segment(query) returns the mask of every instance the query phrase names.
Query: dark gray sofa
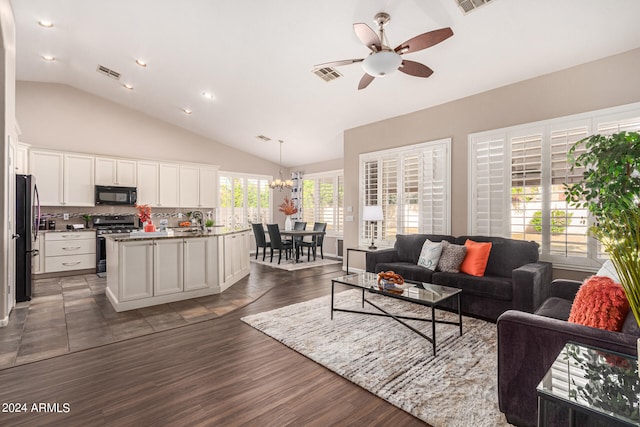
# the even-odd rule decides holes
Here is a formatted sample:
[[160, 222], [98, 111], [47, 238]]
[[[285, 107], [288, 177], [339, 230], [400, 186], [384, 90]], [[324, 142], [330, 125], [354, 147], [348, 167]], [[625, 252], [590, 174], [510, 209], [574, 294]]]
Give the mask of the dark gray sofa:
[[[461, 304], [463, 313], [477, 317], [494, 321], [505, 311], [511, 309], [532, 312], [548, 297], [552, 268], [551, 263], [539, 262], [538, 243], [497, 237], [432, 235], [423, 234], [403, 235], [398, 234], [393, 248], [366, 253], [366, 271], [377, 273], [391, 270], [401, 275], [406, 279], [455, 287], [462, 289]], [[460, 273], [449, 273], [430, 270], [417, 265], [418, 259], [423, 245], [426, 239], [436, 242], [446, 240], [455, 244], [464, 244], [467, 238], [478, 242], [491, 242], [493, 243], [484, 277], [478, 277]]]
[[[553, 281], [550, 288], [551, 297], [544, 302], [534, 314], [511, 310], [501, 315], [497, 321], [498, 339], [498, 387], [499, 407], [510, 423], [519, 426], [535, 426], [537, 421], [537, 401], [536, 388], [566, 343], [570, 341], [602, 348], [630, 355], [637, 355], [637, 339], [640, 335], [640, 329], [632, 313], [628, 314], [621, 332], [613, 332], [567, 322], [573, 301], [581, 282], [557, 279]], [[563, 412], [556, 417], [567, 417]], [[564, 420], [556, 420], [559, 424]]]

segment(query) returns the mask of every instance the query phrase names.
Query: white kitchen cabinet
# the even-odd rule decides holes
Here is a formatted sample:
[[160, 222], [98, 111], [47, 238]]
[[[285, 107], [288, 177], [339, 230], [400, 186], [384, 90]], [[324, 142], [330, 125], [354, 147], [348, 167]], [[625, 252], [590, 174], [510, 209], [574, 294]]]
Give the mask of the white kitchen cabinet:
[[217, 206], [217, 168], [208, 167], [196, 165], [180, 165], [180, 207], [189, 208], [213, 208]]
[[16, 149], [15, 174], [29, 174], [29, 146], [30, 145], [18, 142]]
[[35, 176], [39, 192], [40, 202], [41, 206], [61, 206], [64, 204], [63, 185], [64, 153], [51, 151], [35, 150], [31, 150], [29, 154], [29, 167], [31, 174]]
[[136, 160], [121, 159], [102, 157], [95, 157], [95, 185], [114, 186], [135, 187], [137, 179], [136, 174]]
[[44, 234], [44, 250], [38, 255], [44, 258], [44, 273], [90, 269], [95, 269], [96, 265], [96, 237], [95, 232], [89, 231], [83, 231], [79, 232], [48, 232]]
[[179, 207], [179, 165], [175, 164], [159, 163], [158, 195], [158, 207]]
[[237, 233], [225, 235], [221, 242], [223, 242], [222, 279], [223, 284], [235, 283], [238, 277], [244, 277], [249, 269], [249, 249], [247, 237], [250, 234], [247, 232], [239, 232]]
[[182, 239], [173, 239], [161, 240], [153, 240], [154, 250], [154, 296], [157, 296], [182, 292], [183, 288], [183, 249], [184, 243]]
[[[107, 277], [109, 287], [111, 276], [117, 274], [118, 282], [118, 287], [117, 292], [119, 300], [123, 302], [148, 298], [153, 296], [153, 273], [154, 250], [153, 241], [144, 240], [146, 241], [137, 241], [123, 242], [119, 244], [119, 251], [116, 252], [117, 256], [117, 263], [111, 264], [109, 254], [114, 252], [108, 249], [107, 260], [107, 270], [109, 273]], [[108, 238], [107, 245], [118, 245], [118, 243]]]
[[137, 163], [137, 198], [139, 204], [146, 204], [154, 207], [158, 206], [159, 188], [159, 165], [157, 162], [139, 161]]
[[189, 239], [184, 239], [184, 291], [194, 290], [215, 287], [218, 285], [218, 270], [217, 266], [218, 250], [218, 237], [207, 237], [209, 238]]
[[45, 206], [94, 206], [94, 157], [89, 155], [66, 153], [43, 150], [30, 150], [29, 157], [29, 170], [36, 178], [40, 199], [40, 205]]
[[45, 241], [43, 233], [38, 233], [36, 240], [37, 241], [33, 244], [33, 248], [38, 250], [38, 252], [32, 256], [32, 274], [41, 274], [45, 272]]
[[199, 207], [206, 208], [214, 208], [218, 206], [218, 169], [210, 167], [199, 167]]
[[64, 206], [95, 206], [94, 161], [94, 157], [80, 154], [65, 154], [64, 158], [63, 182]]

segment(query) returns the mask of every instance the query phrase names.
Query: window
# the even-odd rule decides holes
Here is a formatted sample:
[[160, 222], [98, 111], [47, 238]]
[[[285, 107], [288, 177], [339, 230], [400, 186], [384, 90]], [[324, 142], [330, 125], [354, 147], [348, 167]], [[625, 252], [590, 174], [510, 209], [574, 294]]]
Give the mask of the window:
[[327, 223], [327, 232], [340, 235], [343, 233], [343, 215], [344, 183], [343, 170], [335, 171], [318, 174], [311, 174], [303, 176], [302, 216], [302, 220], [310, 224], [317, 222], [323, 222]]
[[[557, 266], [566, 268], [587, 267], [598, 267], [603, 256], [597, 241], [589, 236], [588, 229], [593, 223], [587, 209], [577, 209], [565, 202], [564, 185], [574, 183], [581, 179], [583, 170], [578, 168], [571, 172], [567, 160], [567, 151], [578, 141], [595, 133], [610, 134], [624, 130], [640, 130], [640, 103], [630, 106], [573, 116], [527, 125], [470, 135], [469, 161], [470, 165], [470, 196], [469, 229], [471, 234], [502, 236], [539, 242], [541, 249], [541, 259], [552, 262]], [[576, 156], [585, 151], [583, 146], [577, 150]]]
[[272, 178], [268, 176], [245, 175], [226, 172], [220, 172], [219, 176], [220, 198], [220, 202], [218, 210], [218, 217], [221, 223], [228, 227], [247, 226], [251, 223], [266, 223], [271, 222], [272, 214], [272, 204], [271, 191], [269, 187], [269, 183]]
[[428, 233], [450, 234], [450, 209], [449, 205], [450, 171], [450, 139], [437, 141], [360, 155], [360, 175], [361, 213], [363, 206], [378, 205], [382, 207], [384, 220], [377, 222], [370, 227], [361, 220], [360, 244], [371, 243], [372, 235], [383, 245], [392, 245], [397, 234]]

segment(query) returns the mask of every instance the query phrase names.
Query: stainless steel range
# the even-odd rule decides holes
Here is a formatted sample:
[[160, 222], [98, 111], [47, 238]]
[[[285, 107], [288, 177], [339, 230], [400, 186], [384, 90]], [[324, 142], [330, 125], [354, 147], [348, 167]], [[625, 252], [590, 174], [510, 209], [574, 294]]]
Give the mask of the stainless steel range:
[[94, 229], [96, 229], [97, 238], [96, 241], [96, 263], [98, 276], [103, 277], [106, 275], [106, 248], [104, 235], [116, 233], [128, 233], [140, 229], [136, 215], [106, 215], [104, 216], [94, 216], [92, 220]]

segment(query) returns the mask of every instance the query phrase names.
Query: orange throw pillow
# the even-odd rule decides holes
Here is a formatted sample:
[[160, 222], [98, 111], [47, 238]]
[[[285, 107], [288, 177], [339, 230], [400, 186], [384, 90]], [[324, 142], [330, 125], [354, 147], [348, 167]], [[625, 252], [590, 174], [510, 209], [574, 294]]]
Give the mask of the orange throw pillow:
[[629, 304], [623, 289], [621, 285], [613, 281], [611, 278], [603, 276], [591, 276], [582, 284], [577, 293], [573, 303], [568, 321], [572, 323], [580, 324], [596, 328], [613, 331], [621, 331], [626, 317], [629, 310]]
[[460, 267], [460, 271], [467, 274], [475, 276], [483, 276], [485, 272], [490, 253], [493, 244], [490, 242], [483, 243], [474, 241], [467, 239], [464, 245], [467, 249], [466, 255], [463, 262]]

